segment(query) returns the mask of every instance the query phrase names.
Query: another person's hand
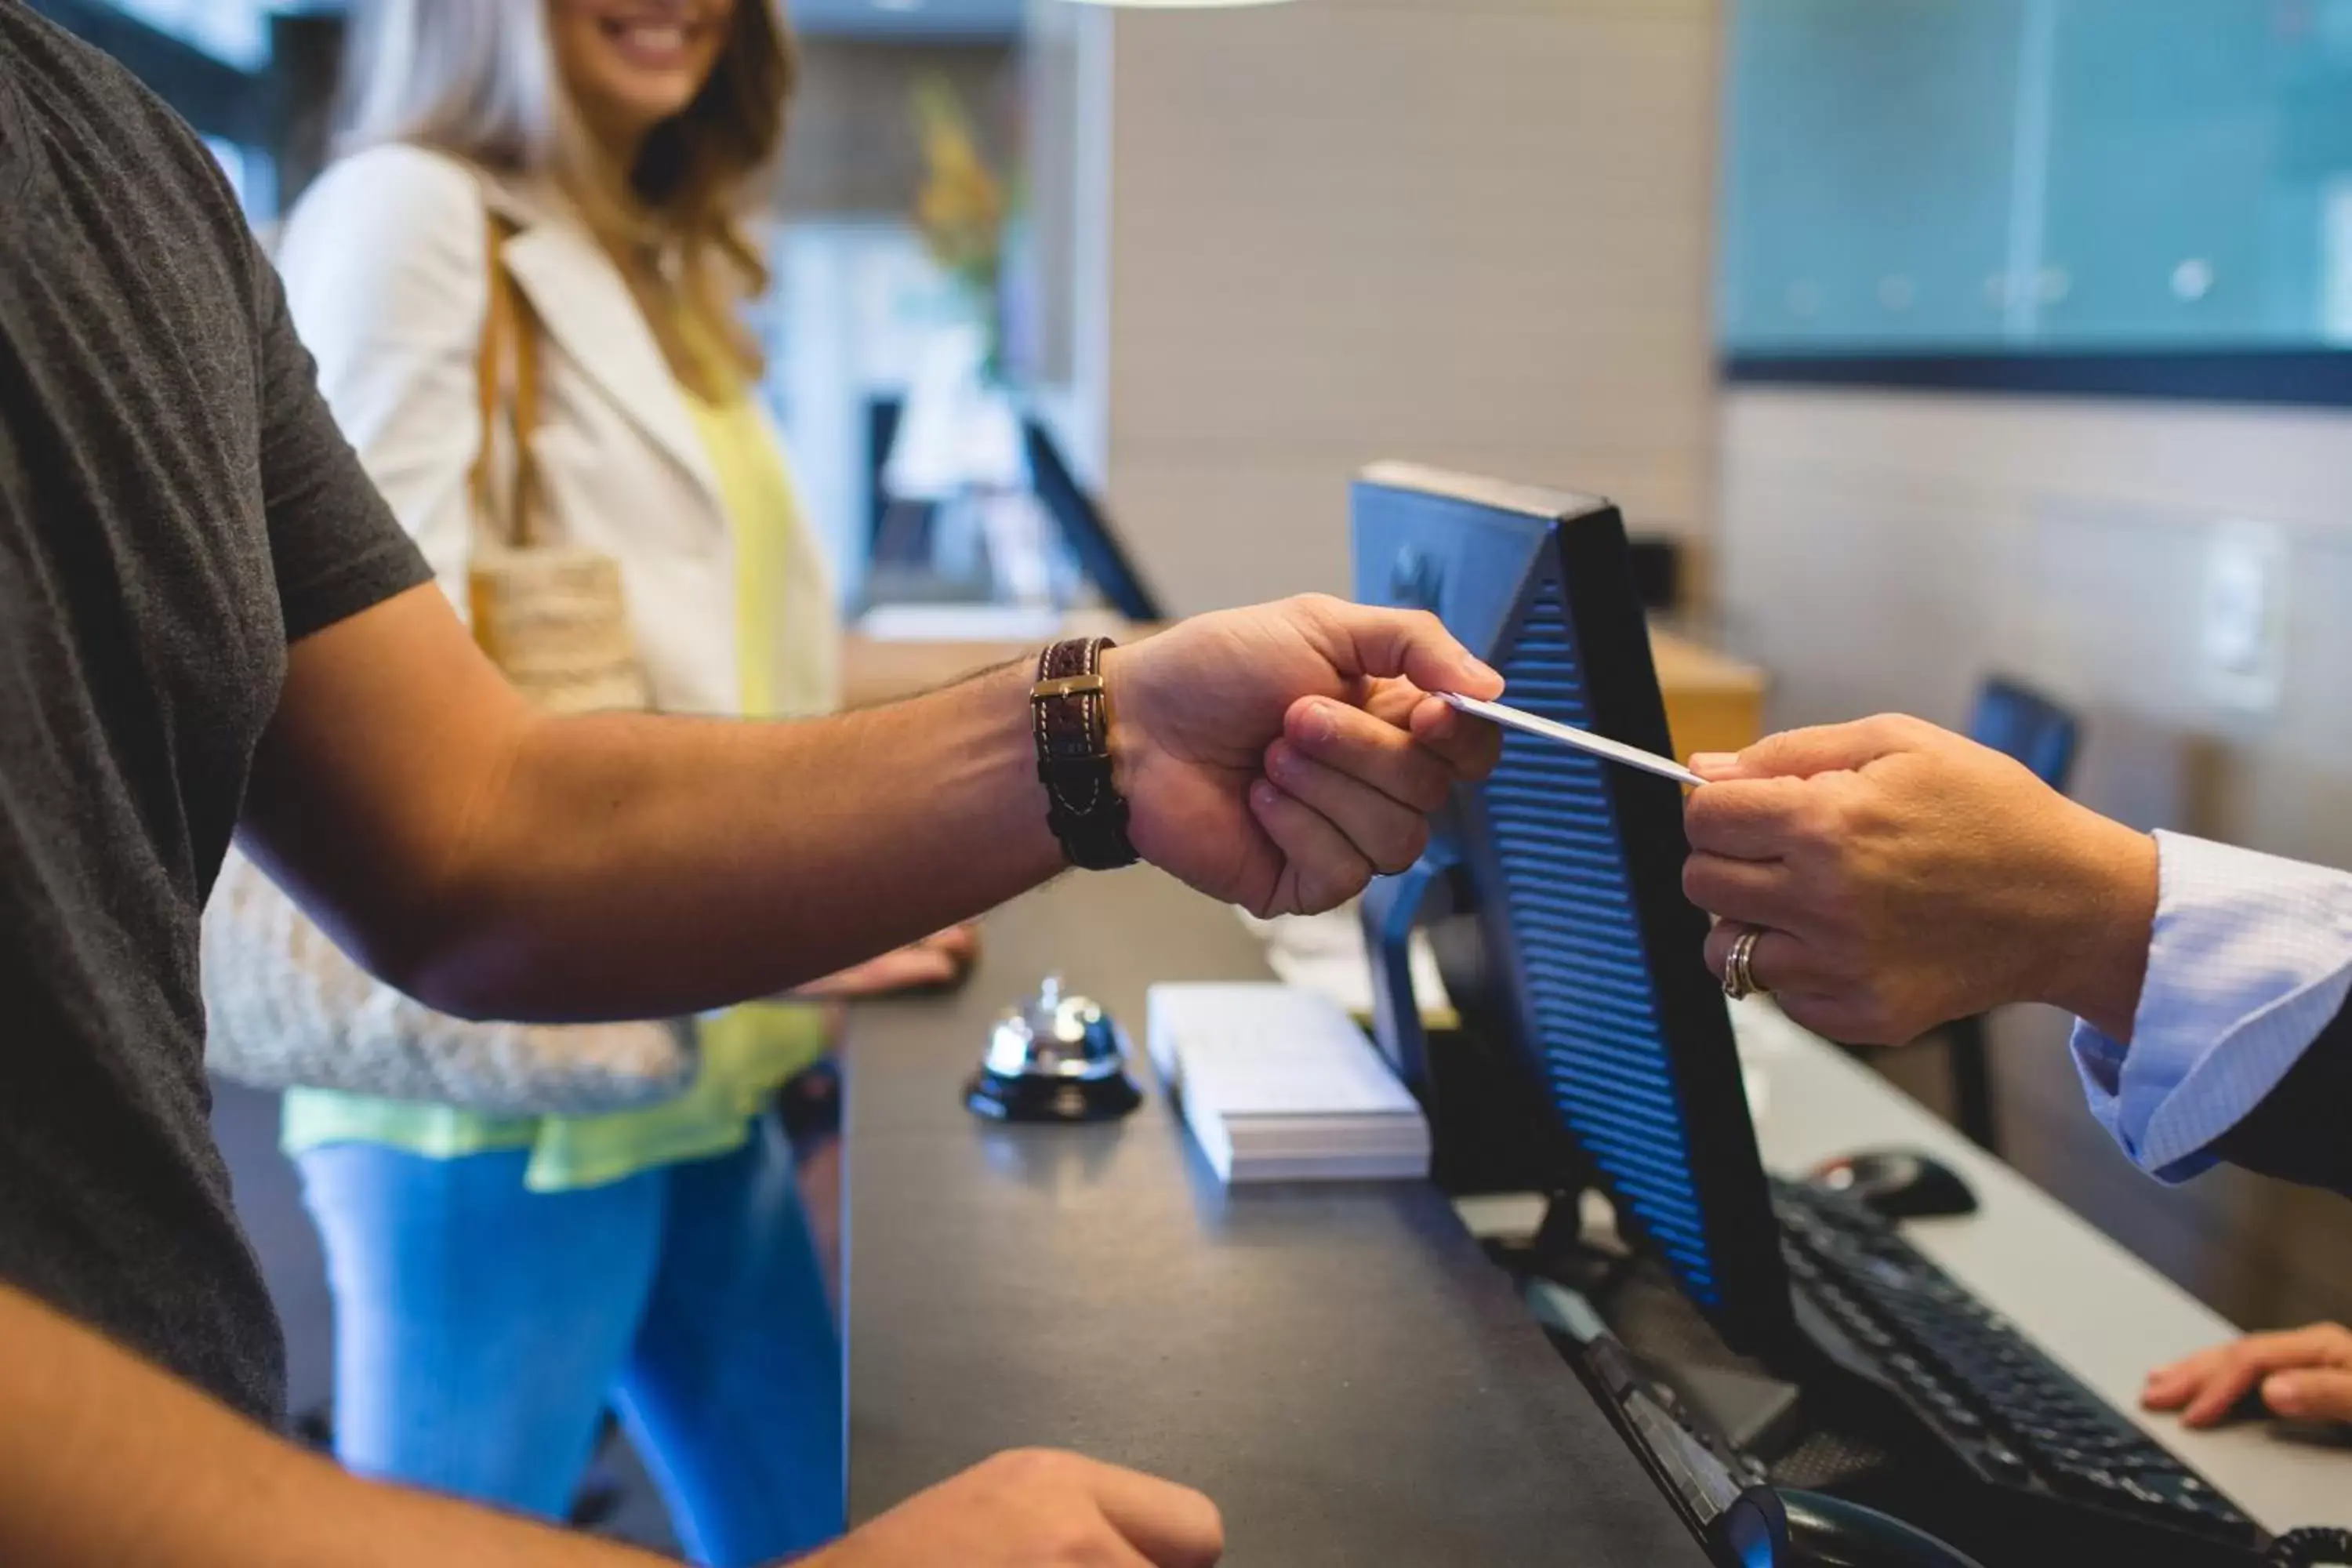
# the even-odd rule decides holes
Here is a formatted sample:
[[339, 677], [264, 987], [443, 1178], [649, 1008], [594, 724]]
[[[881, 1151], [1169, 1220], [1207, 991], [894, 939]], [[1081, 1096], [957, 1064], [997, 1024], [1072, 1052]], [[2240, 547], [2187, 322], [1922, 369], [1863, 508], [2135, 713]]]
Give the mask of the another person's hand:
[[1891, 716], [1772, 736], [1737, 756], [1698, 756], [1691, 765], [1711, 782], [1690, 795], [1685, 817], [1693, 852], [1684, 873], [1687, 896], [1722, 921], [1707, 941], [1706, 962], [1720, 975], [1736, 938], [1753, 928], [1752, 976], [1798, 1023], [1849, 1044], [1900, 1044], [1939, 1024], [2011, 1002], [2044, 1001], [2066, 1008], [2117, 1038], [2129, 1039], [2158, 894], [2155, 841], [2071, 802], [2009, 757], [1913, 718]]
[[847, 1001], [952, 986], [966, 977], [976, 961], [979, 944], [978, 927], [967, 921], [796, 988], [794, 997], [814, 1001]]
[[1322, 910], [1356, 895], [1375, 873], [1406, 869], [1427, 844], [1428, 820], [1456, 780], [1483, 777], [1499, 755], [1500, 736], [1490, 724], [1465, 719], [1427, 693], [1447, 689], [1491, 699], [1504, 684], [1426, 613], [1358, 606], [1311, 595], [1269, 605], [1203, 616], [1107, 656], [1115, 775], [1131, 808], [1130, 837], [1142, 856], [1200, 889], [1263, 916]]
[[919, 1495], [806, 1561], [806, 1568], [1210, 1568], [1223, 1553], [1223, 1524], [1213, 1502], [1195, 1491], [1061, 1452], [1024, 1451], [1001, 1455]]
[[2180, 1410], [2184, 1425], [2200, 1428], [2219, 1422], [2250, 1393], [2259, 1388], [2262, 1403], [2273, 1415], [2293, 1420], [2352, 1422], [2352, 1331], [2331, 1322], [2287, 1331], [2253, 1334], [2150, 1373], [2141, 1398], [2149, 1410]]

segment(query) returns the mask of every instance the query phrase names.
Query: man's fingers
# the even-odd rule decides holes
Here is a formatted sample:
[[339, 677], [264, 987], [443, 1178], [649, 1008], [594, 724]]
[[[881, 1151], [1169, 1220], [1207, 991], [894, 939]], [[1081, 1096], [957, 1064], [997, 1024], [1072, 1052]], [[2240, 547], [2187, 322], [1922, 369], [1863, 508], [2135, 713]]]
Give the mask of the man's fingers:
[[2143, 1404], [2153, 1409], [2178, 1409], [2189, 1400], [2239, 1347], [2234, 1343], [2212, 1347], [2150, 1372], [2143, 1389]]
[[2202, 1372], [2208, 1374], [2226, 1364], [2238, 1362], [2251, 1363], [2267, 1371], [2300, 1366], [2334, 1366], [2352, 1371], [2352, 1331], [2337, 1324], [2323, 1322], [2291, 1330], [2257, 1332], [2201, 1352], [2160, 1372]]
[[1261, 779], [1251, 785], [1248, 797], [1254, 816], [1287, 862], [1266, 907], [1253, 912], [1267, 917], [1288, 913], [1317, 913], [1336, 907], [1362, 891], [1372, 876], [1372, 866], [1340, 829], [1316, 811], [1268, 781]]
[[1740, 779], [1710, 783], [1688, 795], [1685, 806], [1685, 835], [1693, 848], [1728, 858], [1759, 861], [1781, 859], [1804, 840], [1825, 808], [1816, 791], [1801, 780], [1790, 778]]
[[[1790, 874], [1780, 862], [1730, 858], [1706, 851], [1690, 855], [1684, 868], [1683, 889], [1686, 900], [1722, 920], [1767, 928], [1790, 921]], [[1724, 938], [1727, 952], [1729, 936]]]
[[2296, 1329], [2251, 1335], [2241, 1345], [2252, 1353], [2272, 1359], [2274, 1365], [2302, 1365], [2323, 1366], [2352, 1371], [2352, 1330], [2333, 1322], [2319, 1322]]
[[947, 954], [959, 962], [969, 961], [977, 955], [980, 942], [977, 925], [971, 922], [963, 922], [947, 928], [923, 940], [920, 945]]
[[1086, 1460], [1085, 1482], [1108, 1523], [1155, 1568], [1211, 1568], [1222, 1556], [1225, 1539], [1220, 1512], [1211, 1499], [1191, 1489], [1133, 1471]]
[[1469, 717], [1439, 700], [1423, 697], [1411, 711], [1406, 724], [1415, 741], [1442, 758], [1459, 779], [1479, 781], [1490, 774], [1501, 756], [1502, 730], [1490, 722]]
[[1500, 696], [1505, 684], [1500, 675], [1465, 648], [1433, 615], [1422, 611], [1379, 608], [1330, 599], [1316, 601], [1313, 606], [1342, 645], [1332, 651], [1344, 676], [1382, 678], [1403, 676], [1425, 692], [1452, 691], [1488, 700]]
[[2234, 1358], [2217, 1367], [2188, 1401], [2181, 1414], [2184, 1424], [2196, 1428], [2217, 1423], [2262, 1380], [2266, 1370], [2249, 1358]]
[[1309, 807], [1339, 829], [1376, 872], [1393, 873], [1406, 869], [1417, 860], [1429, 841], [1427, 811], [1400, 802], [1370, 784], [1309, 758], [1286, 741], [1277, 740], [1269, 746], [1265, 760], [1266, 775], [1286, 794]]
[[[1783, 992], [1826, 996], [1833, 994], [1832, 979], [1802, 943], [1784, 931], [1764, 929], [1751, 952], [1748, 967], [1750, 978], [1760, 991], [1777, 994]], [[1720, 979], [1724, 973], [1734, 944], [1744, 932], [1756, 928], [1736, 921], [1723, 921], [1711, 930], [1704, 951], [1708, 970]]]
[[2268, 1401], [2274, 1374], [2287, 1377], [2287, 1397], [2293, 1399], [2303, 1375], [2352, 1374], [2352, 1331], [2334, 1323], [2319, 1323], [2294, 1330], [2252, 1334], [2234, 1342], [2205, 1351], [2150, 1373], [2142, 1399], [2152, 1409], [2181, 1408], [2186, 1424], [2203, 1426], [2220, 1418], [2260, 1384]]
[[2142, 1406], [2153, 1410], [2176, 1410], [2184, 1405], [2208, 1376], [2213, 1359], [2209, 1354], [2152, 1372], [2145, 1383], [2142, 1394]]
[[2150, 1373], [2142, 1400], [2151, 1410], [2180, 1409], [2185, 1425], [2205, 1427], [2221, 1419], [2259, 1386], [2262, 1403], [2275, 1415], [2289, 1419], [2352, 1421], [2352, 1334], [2336, 1324], [2319, 1324], [2298, 1330], [2256, 1335], [2190, 1357]]
[[2280, 1417], [2295, 1420], [2352, 1422], [2352, 1371], [2326, 1370], [2302, 1370], [2273, 1373], [2263, 1383], [2263, 1398], [2267, 1407]]
[[1394, 801], [1424, 816], [1444, 805], [1455, 777], [1446, 760], [1417, 741], [1411, 732], [1344, 703], [1320, 698], [1305, 698], [1293, 704], [1286, 716], [1284, 738], [1299, 754], [1379, 790]]
[[1692, 759], [1692, 767], [1712, 782], [1736, 778], [1751, 780], [1787, 776], [1802, 778], [1827, 772], [1856, 769], [1912, 743], [1924, 724], [1899, 715], [1885, 715], [1844, 724], [1795, 730], [1769, 736], [1731, 758], [1722, 753], [1704, 753]]
[[808, 983], [789, 994], [797, 999], [809, 1000], [875, 996], [899, 990], [946, 984], [957, 978], [958, 962], [950, 952], [921, 943], [906, 946]]
[[2182, 1417], [2187, 1425], [2199, 1427], [2219, 1421], [2272, 1373], [2326, 1364], [2333, 1352], [2339, 1352], [2342, 1331], [2332, 1325], [2315, 1325], [2303, 1329], [2252, 1335], [2217, 1351], [2189, 1375], [2192, 1386], [2183, 1405]]
[[1709, 782], [1728, 782], [1741, 777], [1740, 754], [1736, 752], [1696, 752], [1687, 759], [1687, 766]]

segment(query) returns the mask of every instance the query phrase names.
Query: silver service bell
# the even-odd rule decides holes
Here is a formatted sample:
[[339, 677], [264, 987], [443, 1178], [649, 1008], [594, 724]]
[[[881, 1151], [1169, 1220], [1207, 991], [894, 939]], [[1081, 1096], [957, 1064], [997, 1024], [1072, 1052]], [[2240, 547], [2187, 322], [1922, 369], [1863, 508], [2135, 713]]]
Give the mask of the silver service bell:
[[965, 1103], [974, 1113], [997, 1121], [1078, 1122], [1126, 1116], [1140, 1103], [1141, 1092], [1127, 1071], [1125, 1033], [1094, 1001], [1065, 993], [1059, 975], [1045, 978], [1034, 1000], [1006, 1012], [992, 1029], [982, 1065], [965, 1086]]

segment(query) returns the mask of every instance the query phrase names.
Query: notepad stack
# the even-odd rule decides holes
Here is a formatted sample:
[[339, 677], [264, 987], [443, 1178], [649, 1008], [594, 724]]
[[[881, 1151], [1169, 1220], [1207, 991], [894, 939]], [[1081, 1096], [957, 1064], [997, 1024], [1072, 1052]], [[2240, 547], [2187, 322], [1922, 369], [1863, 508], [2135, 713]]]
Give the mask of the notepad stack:
[[1416, 1178], [1427, 1174], [1430, 1152], [1428, 1126], [1419, 1105], [1360, 1030], [1335, 1003], [1315, 993], [1276, 984], [1165, 984], [1150, 987], [1148, 1003], [1148, 1047], [1163, 1079], [1178, 1096], [1185, 1121], [1222, 1181], [1233, 1183]]

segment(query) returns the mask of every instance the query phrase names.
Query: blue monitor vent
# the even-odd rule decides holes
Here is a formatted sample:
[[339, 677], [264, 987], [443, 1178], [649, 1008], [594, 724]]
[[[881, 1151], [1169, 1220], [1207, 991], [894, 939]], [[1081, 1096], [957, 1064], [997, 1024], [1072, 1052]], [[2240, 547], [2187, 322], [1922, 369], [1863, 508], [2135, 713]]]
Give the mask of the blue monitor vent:
[[[1722, 1301], [1692, 1170], [1686, 1121], [1669, 1065], [1643, 936], [1625, 865], [1611, 790], [1598, 761], [1519, 731], [1505, 731], [1501, 762], [1483, 790], [1533, 1027], [1557, 1108], [1583, 1150], [1668, 1262], [1692, 1300], [1710, 1309]], [[1591, 727], [1584, 675], [1557, 575], [1540, 582], [1502, 668], [1512, 704], [1571, 726]]]

